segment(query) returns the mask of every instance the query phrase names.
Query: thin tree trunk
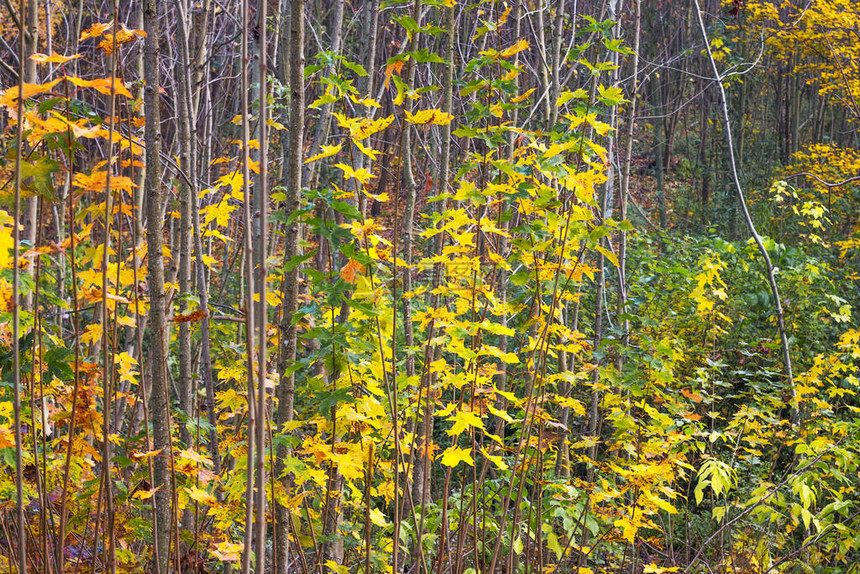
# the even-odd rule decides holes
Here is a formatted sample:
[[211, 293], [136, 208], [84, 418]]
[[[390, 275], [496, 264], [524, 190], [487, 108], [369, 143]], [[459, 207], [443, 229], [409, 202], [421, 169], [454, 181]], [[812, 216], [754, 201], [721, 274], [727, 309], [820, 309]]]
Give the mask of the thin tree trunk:
[[[730, 173], [748, 232], [755, 242], [765, 264], [767, 278], [775, 303], [775, 312], [783, 353], [784, 373], [786, 377], [786, 384], [792, 393], [792, 397], [796, 396], [793, 374], [791, 355], [784, 319], [784, 313], [776, 278], [776, 273], [770, 257], [761, 237], [756, 229], [747, 205], [743, 189], [741, 185], [737, 168], [725, 88], [710, 47], [709, 40], [698, 0], [694, 0], [700, 28], [720, 97], [721, 109], [726, 128], [726, 135], [727, 151], [730, 164]], [[797, 412], [792, 414], [792, 423], [797, 421]]]
[[[329, 135], [332, 104], [328, 103], [321, 105], [319, 119], [316, 125], [314, 136], [310, 149], [311, 154], [315, 154], [326, 141]], [[341, 50], [342, 31], [344, 0], [334, 0], [334, 12], [332, 16], [330, 35], [330, 51], [338, 54]], [[304, 180], [310, 188], [314, 188], [318, 180], [320, 162], [314, 162], [305, 166]], [[319, 256], [323, 256], [321, 248]]]
[[561, 49], [564, 33], [565, 0], [559, 0], [556, 10], [556, 20], [552, 30], [552, 79], [548, 102], [550, 105], [551, 113], [548, 125], [548, 130], [552, 131], [557, 121], [559, 108], [556, 104], [560, 91], [560, 68], [562, 63], [563, 57], [561, 53]]
[[[619, 221], [627, 221], [630, 177], [631, 172], [636, 109], [638, 98], [639, 53], [641, 26], [641, 0], [635, 0], [635, 16], [632, 63], [632, 84], [627, 123], [624, 162], [621, 175], [621, 187], [619, 195]], [[616, 312], [622, 327], [622, 350], [628, 344], [630, 321], [625, 317], [627, 304], [627, 282], [626, 269], [627, 247], [627, 232], [622, 230], [619, 237], [618, 258], [619, 263], [618, 270], [619, 286], [617, 295]], [[621, 349], [616, 356], [616, 368], [619, 374], [622, 374], [624, 362]]]
[[[36, 62], [30, 57], [38, 51], [39, 27], [38, 0], [27, 0], [26, 12], [21, 5], [22, 25], [26, 26], [21, 37], [23, 48], [21, 53], [23, 74], [23, 82], [33, 84], [38, 83], [38, 78]], [[23, 221], [24, 227], [24, 237], [31, 247], [35, 247], [35, 241], [37, 233], [39, 204], [40, 199], [39, 195], [33, 195], [25, 199], [25, 212]], [[32, 302], [32, 295], [28, 293], [24, 298], [22, 304], [25, 309], [30, 309]], [[33, 265], [27, 272], [32, 274]]]
[[[290, 127], [288, 177], [286, 193], [286, 213], [293, 213], [298, 209], [302, 180], [302, 160], [305, 101], [304, 86], [304, 43], [305, 29], [304, 20], [305, 0], [292, 0], [290, 30]], [[276, 427], [282, 434], [294, 416], [295, 372], [293, 368], [296, 356], [297, 332], [293, 317], [298, 307], [298, 266], [293, 264], [285, 277], [280, 329], [278, 404]], [[289, 573], [289, 531], [290, 510], [277, 502], [278, 498], [274, 496], [275, 502], [275, 549], [278, 574]], [[292, 221], [287, 225], [284, 260], [289, 263], [299, 252], [300, 223]], [[288, 447], [282, 440], [278, 444], [275, 462], [275, 475], [281, 478], [289, 451]], [[283, 486], [288, 496], [292, 486], [291, 477], [284, 477]]]
[[249, 51], [250, 17], [250, 0], [242, 0], [242, 12], [240, 74], [242, 153], [241, 166], [242, 176], [244, 243], [243, 256], [245, 323], [245, 342], [248, 414], [246, 422], [247, 439], [244, 534], [244, 546], [241, 561], [241, 573], [248, 574], [251, 570], [251, 559], [254, 528], [254, 506], [256, 499], [254, 495], [255, 445], [256, 420], [261, 413], [256, 412], [255, 390], [256, 372], [254, 367], [255, 355], [254, 337], [256, 332], [255, 323], [257, 316], [254, 303], [255, 289], [254, 254], [254, 230], [250, 184], [250, 146], [251, 134], [249, 70], [251, 63]]
[[160, 77], [159, 70], [159, 52], [160, 28], [158, 17], [160, 0], [145, 0], [143, 5], [144, 27], [147, 35], [144, 41], [145, 82], [144, 99], [146, 121], [145, 125], [147, 217], [146, 233], [148, 253], [148, 278], [150, 297], [150, 346], [151, 399], [150, 406], [152, 418], [154, 448], [161, 451], [161, 455], [154, 458], [153, 470], [156, 508], [153, 535], [158, 541], [158, 551], [155, 557], [160, 572], [168, 573], [170, 534], [172, 517], [171, 506], [172, 478], [170, 471], [169, 458], [171, 448], [169, 399], [166, 373], [164, 263], [161, 256], [163, 244], [163, 224], [161, 174], [162, 170], [160, 154], [161, 140], [159, 98]]
[[265, 425], [267, 417], [266, 385], [267, 365], [266, 357], [267, 345], [267, 259], [268, 191], [267, 185], [268, 167], [267, 82], [268, 78], [267, 57], [267, 0], [259, 0], [257, 5], [259, 58], [259, 116], [258, 120], [260, 156], [259, 161], [259, 173], [255, 198], [259, 216], [258, 223], [258, 232], [255, 242], [255, 258], [257, 265], [256, 291], [257, 298], [257, 355], [258, 359], [257, 380], [255, 443], [256, 457], [255, 499], [256, 543], [256, 573], [261, 574], [265, 572], [266, 526]]
[[[179, 313], [186, 316], [189, 312], [189, 298], [191, 294], [191, 203], [197, 199], [191, 185], [194, 180], [193, 169], [190, 110], [188, 76], [190, 63], [188, 57], [187, 13], [183, 5], [184, 0], [177, 1], [179, 17], [176, 22], [179, 65], [174, 67], [175, 78], [177, 89], [174, 97], [176, 113], [180, 166], [187, 177], [179, 177], [179, 201], [180, 205], [179, 234]], [[191, 322], [184, 321], [179, 324], [178, 332], [179, 360], [179, 406], [186, 418], [191, 417], [193, 410], [193, 396], [191, 344]], [[179, 424], [180, 438], [187, 447], [191, 445], [191, 437], [186, 424]], [[184, 527], [190, 526], [191, 515], [190, 510], [183, 515]]]
[[[431, 442], [432, 430], [434, 425], [431, 394], [437, 375], [430, 372], [426, 364], [424, 368], [428, 372], [423, 378], [426, 383], [420, 394], [425, 402], [424, 409], [417, 426], [417, 451], [420, 455], [416, 458], [413, 472], [412, 499], [415, 504], [421, 506], [418, 538], [420, 542], [426, 509], [430, 499], [430, 485], [431, 453], [425, 451]], [[453, 106], [454, 47], [455, 31], [455, 8], [452, 4], [445, 9], [446, 46], [445, 51], [445, 70], [443, 80], [443, 91], [442, 112], [451, 113]], [[439, 194], [447, 193], [450, 174], [452, 124], [442, 125], [441, 134], [441, 157], [437, 183], [437, 190]], [[444, 271], [442, 264], [435, 264], [433, 270], [431, 293], [441, 285]], [[444, 241], [443, 233], [434, 237], [433, 253], [438, 255], [442, 253]], [[440, 296], [434, 293], [430, 298], [430, 305], [434, 310], [440, 303]], [[447, 199], [437, 203], [439, 212], [443, 213], [447, 208]], [[432, 326], [427, 339], [432, 339], [436, 330]], [[432, 360], [437, 359], [433, 350]]]
[[[15, 445], [16, 524], [17, 534], [17, 561], [18, 569], [21, 574], [27, 574], [28, 569], [27, 554], [27, 532], [24, 508], [23, 446], [21, 400], [21, 373], [19, 339], [20, 335], [20, 309], [19, 305], [20, 293], [20, 234], [16, 228], [13, 232], [12, 303], [12, 351], [13, 373], [13, 401]], [[30, 60], [26, 57], [26, 49], [23, 40], [20, 45], [17, 111], [13, 221], [17, 229], [21, 214], [21, 199], [24, 137], [23, 132], [25, 67]], [[19, 22], [22, 27], [20, 34], [24, 38], [24, 0], [21, 0], [19, 7]]]

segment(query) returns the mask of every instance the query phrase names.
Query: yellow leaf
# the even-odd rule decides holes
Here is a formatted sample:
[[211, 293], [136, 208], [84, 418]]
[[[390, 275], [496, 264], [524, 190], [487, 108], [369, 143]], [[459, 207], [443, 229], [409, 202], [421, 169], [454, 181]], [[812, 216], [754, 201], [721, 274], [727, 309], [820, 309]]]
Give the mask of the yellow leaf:
[[374, 99], [369, 97], [365, 98], [359, 98], [355, 96], [351, 95], [349, 97], [353, 103], [363, 105], [367, 107], [379, 108], [382, 106]]
[[464, 462], [470, 466], [474, 466], [474, 462], [469, 449], [465, 448], [462, 449], [455, 446], [451, 446], [440, 455], [442, 464], [449, 467], [456, 467], [460, 462]]
[[325, 145], [321, 146], [321, 150], [318, 154], [306, 159], [304, 163], [307, 164], [317, 160], [332, 156], [339, 152], [342, 148], [342, 143], [337, 145]]
[[142, 462], [159, 454], [164, 449], [158, 449], [156, 450], [148, 451], [142, 453], [138, 451], [133, 451], [129, 454], [129, 458], [135, 462]]
[[363, 154], [367, 155], [370, 159], [375, 161], [377, 156], [380, 152], [377, 151], [363, 145], [360, 141], [356, 139], [351, 139], [356, 146]]
[[567, 407], [573, 410], [576, 415], [580, 416], [584, 416], [586, 412], [584, 405], [579, 401], [575, 399], [556, 395], [556, 401], [560, 406]]
[[13, 258], [10, 254], [10, 250], [14, 249], [14, 241], [11, 224], [7, 227], [7, 223], [12, 224], [14, 220], [4, 211], [0, 209], [0, 271], [11, 265]]
[[212, 556], [222, 561], [231, 562], [239, 561], [242, 553], [244, 549], [244, 545], [240, 543], [234, 543], [225, 541], [219, 543], [214, 546], [210, 546], [209, 551]]
[[217, 504], [217, 499], [205, 490], [192, 485], [193, 486], [185, 488], [185, 489], [191, 499], [198, 503], [207, 505], [208, 506], [213, 506]]
[[230, 205], [225, 199], [220, 202], [209, 206], [206, 206], [200, 209], [200, 214], [204, 216], [204, 226], [207, 226], [214, 220], [219, 227], [225, 227], [229, 224], [230, 218], [230, 214], [238, 208], [234, 205]]
[[239, 201], [243, 201], [244, 199], [243, 187], [244, 179], [242, 173], [238, 170], [233, 170], [222, 176], [216, 180], [216, 186], [220, 186], [229, 187], [231, 196]]
[[[86, 88], [92, 88], [105, 95], [110, 95], [112, 82], [107, 78], [100, 78], [93, 80], [84, 80], [80, 78], [72, 76], [66, 76], [65, 79], [76, 86]], [[115, 79], [113, 86], [116, 94], [124, 96], [130, 99], [133, 97], [131, 93], [119, 79]]]
[[335, 574], [349, 574], [349, 570], [346, 566], [337, 564], [334, 560], [327, 560], [325, 564], [327, 570]]
[[355, 170], [351, 167], [343, 163], [339, 163], [334, 166], [340, 169], [344, 172], [344, 176], [348, 179], [358, 179], [362, 184], [366, 184], [373, 178], [373, 174], [366, 169], [362, 168]]
[[[17, 117], [17, 101], [19, 93], [19, 86], [12, 86], [3, 92], [3, 94], [0, 98], [0, 106], [6, 106], [10, 113]], [[23, 88], [23, 97], [25, 100], [33, 96], [50, 91], [58, 84], [61, 78], [60, 78], [44, 84], [32, 84], [24, 83]]]
[[103, 333], [103, 329], [101, 324], [90, 324], [85, 328], [84, 332], [81, 336], [81, 342], [85, 344], [92, 344], [102, 339]]
[[619, 266], [619, 261], [616, 255], [612, 252], [602, 246], [598, 244], [594, 247], [607, 258], [615, 267]]
[[413, 124], [426, 125], [430, 124], [439, 125], [447, 125], [453, 120], [453, 116], [440, 110], [430, 109], [432, 110], [423, 110], [419, 111], [414, 114], [406, 110], [406, 121]]
[[680, 572], [680, 567], [662, 567], [656, 564], [651, 563], [645, 566], [642, 574], [660, 574], [676, 572]]
[[107, 23], [96, 23], [82, 33], [79, 39], [80, 43], [81, 42], [89, 38], [92, 38], [100, 36], [107, 30], [111, 28], [113, 24], [112, 20], [111, 22]]
[[52, 63], [63, 64], [74, 59], [81, 57], [81, 54], [77, 54], [70, 56], [65, 56], [56, 54], [49, 56], [45, 54], [37, 53], [30, 56], [30, 59], [38, 63]]
[[622, 529], [622, 535], [625, 540], [632, 544], [634, 543], [636, 534], [638, 530], [638, 525], [634, 522], [625, 517], [614, 521], [614, 526]]
[[388, 522], [387, 522], [383, 513], [378, 509], [375, 508], [370, 510], [370, 519], [372, 523], [382, 528], [388, 526]]
[[523, 101], [529, 97], [535, 90], [533, 87], [532, 89], [530, 89], [524, 93], [511, 99], [512, 104], [513, 103], [518, 103]]
[[355, 123], [351, 123], [348, 127], [350, 132], [350, 136], [354, 141], [359, 140], [363, 140], [372, 135], [388, 127], [394, 120], [393, 114], [376, 120], [362, 120]]
[[485, 429], [482, 418], [476, 413], [469, 411], [464, 411], [458, 410], [448, 420], [455, 423], [454, 424], [451, 429], [447, 431], [450, 436], [456, 436], [468, 428], [476, 428]]
[[524, 50], [528, 49], [529, 45], [528, 41], [524, 39], [521, 39], [514, 44], [500, 53], [501, 57], [509, 57], [514, 55]]
[[508, 465], [505, 463], [504, 459], [500, 456], [490, 454], [484, 447], [481, 447], [481, 453], [501, 470], [504, 471], [508, 469]]
[[133, 495], [133, 497], [142, 500], [146, 500], [152, 497], [158, 489], [157, 488], [150, 490], [136, 490]]

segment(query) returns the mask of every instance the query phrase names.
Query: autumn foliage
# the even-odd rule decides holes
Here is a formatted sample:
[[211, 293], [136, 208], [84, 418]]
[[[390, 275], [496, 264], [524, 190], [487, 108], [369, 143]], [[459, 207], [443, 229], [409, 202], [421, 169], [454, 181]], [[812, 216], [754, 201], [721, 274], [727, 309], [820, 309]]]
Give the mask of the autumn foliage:
[[[859, 11], [849, 1], [691, 3], [687, 12], [672, 3], [454, 0], [167, 3], [152, 0], [163, 35], [147, 35], [135, 3], [30, 5], [0, 26], [5, 49], [0, 106], [0, 527], [0, 569], [12, 572], [331, 572], [476, 573], [851, 572], [860, 558], [857, 395], [860, 335], [855, 321], [860, 175], [856, 122], [860, 117]], [[652, 39], [669, 17], [680, 18], [705, 35]], [[145, 41], [163, 84], [146, 86]], [[726, 92], [732, 118], [716, 114], [717, 84]], [[755, 234], [742, 224], [737, 201], [748, 201]], [[259, 46], [261, 8], [268, 9], [268, 39]], [[160, 111], [161, 123], [147, 125], [145, 102]], [[154, 277], [153, 257], [163, 263], [164, 278]], [[158, 164], [158, 187], [145, 182]], [[816, 129], [800, 123], [806, 109]]]

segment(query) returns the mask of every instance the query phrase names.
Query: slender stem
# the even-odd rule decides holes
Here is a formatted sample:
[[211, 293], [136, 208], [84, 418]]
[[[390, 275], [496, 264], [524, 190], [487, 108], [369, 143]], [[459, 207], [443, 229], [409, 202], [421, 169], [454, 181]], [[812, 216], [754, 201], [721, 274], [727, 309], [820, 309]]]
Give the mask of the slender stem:
[[[713, 79], [719, 89], [721, 109], [725, 126], [727, 150], [732, 180], [748, 232], [755, 242], [765, 264], [768, 283], [775, 301], [775, 310], [783, 354], [784, 372], [793, 398], [797, 399], [794, 384], [791, 354], [784, 319], [784, 314], [776, 277], [776, 271], [761, 237], [757, 231], [753, 220], [747, 205], [743, 188], [740, 182], [736, 160], [725, 87], [723, 83], [723, 77], [719, 72], [710, 44], [709, 38], [705, 26], [699, 0], [694, 0], [699, 27], [711, 67], [714, 75]], [[797, 411], [792, 416], [794, 423], [797, 418]]]
[[254, 281], [253, 234], [250, 189], [250, 149], [249, 86], [248, 69], [250, 64], [248, 45], [250, 14], [250, 0], [242, 0], [242, 22], [240, 71], [241, 81], [241, 102], [242, 156], [243, 221], [245, 229], [244, 239], [245, 308], [246, 364], [248, 381], [247, 394], [248, 401], [245, 506], [244, 545], [241, 568], [242, 574], [248, 574], [251, 570], [251, 558], [254, 527], [253, 521], [254, 495], [254, 470], [256, 417], [261, 415], [256, 412], [255, 397], [254, 340], [255, 328]]
[[[267, 369], [266, 352], [267, 330], [267, 306], [266, 297], [267, 265], [266, 260], [268, 205], [267, 180], [268, 175], [267, 98], [267, 0], [258, 0], [259, 69], [259, 141], [260, 151], [259, 174], [256, 192], [256, 199], [259, 210], [259, 234], [256, 242], [258, 271], [257, 284], [258, 309], [257, 313], [258, 331], [257, 353], [258, 361], [257, 399], [255, 437], [256, 461], [256, 573], [263, 574], [265, 566], [266, 524], [265, 437], [266, 405], [266, 379]], [[246, 195], [246, 206], [249, 201]]]
[[15, 169], [13, 220], [13, 282], [12, 309], [13, 315], [12, 328], [13, 380], [13, 399], [15, 446], [16, 495], [17, 545], [18, 569], [21, 574], [27, 574], [27, 536], [24, 509], [23, 446], [21, 419], [21, 380], [19, 339], [20, 331], [20, 271], [19, 267], [21, 198], [23, 151], [24, 89], [25, 44], [24, 39], [25, 31], [23, 25], [25, 12], [24, 0], [21, 0], [19, 6], [19, 67], [17, 111]]

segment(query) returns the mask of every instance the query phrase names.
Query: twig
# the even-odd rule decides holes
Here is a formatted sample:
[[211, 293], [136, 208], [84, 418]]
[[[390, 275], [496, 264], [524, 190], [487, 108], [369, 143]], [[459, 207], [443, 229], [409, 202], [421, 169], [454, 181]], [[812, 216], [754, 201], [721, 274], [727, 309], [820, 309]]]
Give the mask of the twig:
[[812, 173], [806, 172], [802, 172], [784, 176], [786, 179], [805, 176], [813, 178], [821, 184], [827, 187], [838, 187], [856, 181], [860, 181], [860, 175], [851, 177], [838, 182], [829, 182]]

